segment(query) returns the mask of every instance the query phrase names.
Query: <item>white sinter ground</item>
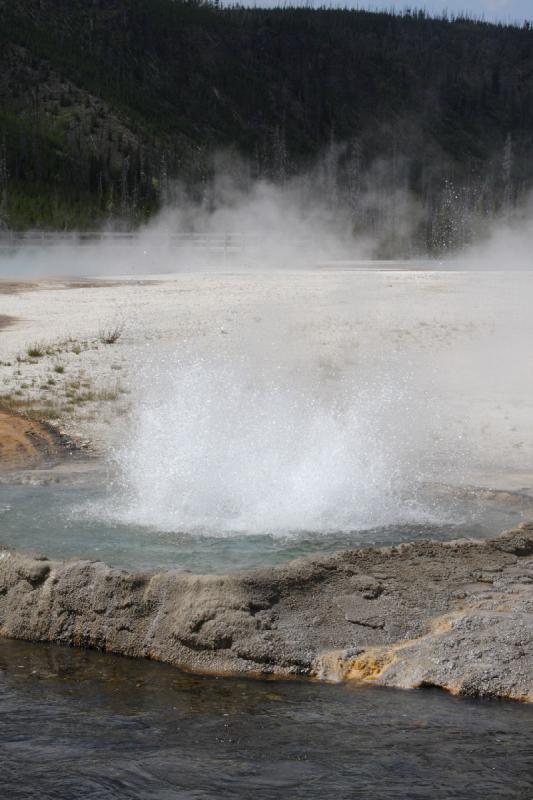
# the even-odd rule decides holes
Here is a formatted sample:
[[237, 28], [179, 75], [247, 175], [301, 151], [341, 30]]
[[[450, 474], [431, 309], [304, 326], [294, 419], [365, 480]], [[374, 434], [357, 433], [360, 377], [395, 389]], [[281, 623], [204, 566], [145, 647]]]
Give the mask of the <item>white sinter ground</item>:
[[[533, 485], [533, 371], [530, 366], [533, 346], [532, 273], [338, 268], [334, 266], [311, 270], [181, 272], [174, 275], [113, 277], [98, 281], [45, 280], [0, 293], [0, 314], [15, 319], [0, 332], [0, 388], [11, 401], [41, 405], [63, 431], [84, 441], [118, 465], [129, 498], [128, 505], [137, 521], [171, 527], [177, 513], [180, 525], [203, 526], [213, 515], [237, 529], [259, 523], [259, 529], [320, 525], [327, 517], [335, 528], [357, 524], [350, 508], [359, 505], [362, 523], [388, 524], [401, 494], [408, 509], [413, 485], [428, 482], [529, 490]], [[113, 345], [102, 342], [102, 333], [119, 327], [121, 336]], [[389, 503], [373, 518], [377, 498], [389, 494]], [[151, 502], [134, 503], [150, 485]], [[33, 345], [45, 355], [27, 355]]]

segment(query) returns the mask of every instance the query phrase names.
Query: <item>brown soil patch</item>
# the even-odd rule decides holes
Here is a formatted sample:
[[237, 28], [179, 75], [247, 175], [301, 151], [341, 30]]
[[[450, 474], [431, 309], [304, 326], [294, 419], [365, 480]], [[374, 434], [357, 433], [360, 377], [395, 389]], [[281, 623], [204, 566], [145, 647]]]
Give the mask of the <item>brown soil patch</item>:
[[57, 288], [70, 289], [87, 289], [124, 287], [152, 285], [159, 284], [162, 282], [156, 279], [118, 280], [91, 278], [84, 279], [80, 278], [77, 279], [71, 279], [64, 281], [59, 281], [62, 285]]
[[30, 419], [20, 415], [16, 415], [0, 409], [0, 467], [23, 466], [29, 466], [41, 463], [58, 456], [61, 451], [60, 437], [51, 429], [39, 421]]
[[13, 324], [16, 322], [16, 318], [12, 316], [4, 315], [0, 314], [0, 330], [4, 329]]
[[46, 289], [84, 289], [107, 288], [122, 286], [157, 284], [161, 283], [158, 279], [119, 280], [115, 280], [92, 278], [71, 278], [67, 277], [63, 278], [52, 277], [48, 278], [43, 277], [36, 280], [19, 281], [0, 278], [0, 295], [7, 294], [14, 294], [26, 291], [32, 291]]
[[0, 279], [0, 295], [5, 294], [13, 294], [25, 291], [33, 290], [37, 288], [37, 284], [33, 281], [21, 281]]
[[124, 285], [124, 282], [119, 281], [92, 279], [86, 279], [81, 278], [77, 279], [71, 279], [62, 282], [63, 284], [62, 288], [66, 289], [109, 288]]

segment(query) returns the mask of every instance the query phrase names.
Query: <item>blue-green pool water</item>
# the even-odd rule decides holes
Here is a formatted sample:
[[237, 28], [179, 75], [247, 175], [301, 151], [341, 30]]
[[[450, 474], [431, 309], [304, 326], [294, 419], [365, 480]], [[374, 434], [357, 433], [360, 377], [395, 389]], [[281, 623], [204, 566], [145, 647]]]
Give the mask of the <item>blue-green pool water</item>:
[[515, 524], [522, 518], [520, 509], [513, 506], [488, 505], [477, 498], [458, 502], [449, 497], [444, 501], [448, 511], [439, 521], [439, 508], [430, 521], [338, 532], [290, 531], [283, 535], [279, 532], [255, 534], [231, 533], [226, 530], [220, 534], [169, 530], [112, 520], [113, 495], [99, 486], [46, 485], [0, 485], [0, 542], [8, 546], [39, 551], [51, 557], [61, 559], [79, 557], [102, 560], [114, 566], [131, 569], [158, 569], [179, 568], [201, 573], [221, 572], [280, 563], [303, 555], [324, 553], [364, 546], [390, 544], [426, 538], [449, 539], [465, 536], [489, 536]]

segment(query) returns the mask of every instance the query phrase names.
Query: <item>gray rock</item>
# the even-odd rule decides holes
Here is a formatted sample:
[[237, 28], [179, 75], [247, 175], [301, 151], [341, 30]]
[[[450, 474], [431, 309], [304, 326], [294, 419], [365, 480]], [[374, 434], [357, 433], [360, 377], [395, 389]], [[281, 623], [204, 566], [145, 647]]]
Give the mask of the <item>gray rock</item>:
[[428, 541], [301, 559], [282, 566], [220, 576], [199, 576], [180, 571], [127, 573], [94, 560], [50, 561], [38, 554], [26, 554], [6, 548], [0, 551], [0, 634], [6, 637], [90, 647], [134, 657], [152, 658], [190, 670], [216, 674], [299, 675], [331, 680], [348, 679], [399, 687], [438, 686], [458, 694], [496, 696], [533, 701], [533, 525], [525, 525], [491, 540]]

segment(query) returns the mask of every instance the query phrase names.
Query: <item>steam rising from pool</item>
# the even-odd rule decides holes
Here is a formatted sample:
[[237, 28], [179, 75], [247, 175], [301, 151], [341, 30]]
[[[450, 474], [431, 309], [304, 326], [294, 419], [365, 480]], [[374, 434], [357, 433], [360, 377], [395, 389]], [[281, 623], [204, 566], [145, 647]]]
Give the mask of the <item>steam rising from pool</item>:
[[[284, 358], [282, 363], [265, 360], [259, 365], [254, 355], [181, 356], [163, 352], [139, 378], [141, 389], [129, 437], [115, 456], [120, 475], [110, 516], [121, 522], [145, 525], [163, 530], [222, 535], [239, 533], [285, 535], [300, 532], [344, 532], [401, 524], [443, 521], [427, 498], [426, 485], [437, 473], [441, 479], [451, 464], [442, 432], [447, 428], [427, 378], [421, 385], [420, 375], [406, 363], [364, 363], [341, 366]], [[453, 441], [453, 468], [456, 473], [461, 452]]]

